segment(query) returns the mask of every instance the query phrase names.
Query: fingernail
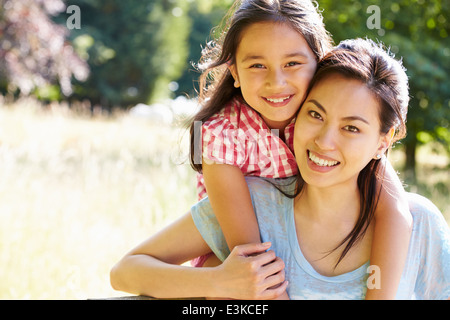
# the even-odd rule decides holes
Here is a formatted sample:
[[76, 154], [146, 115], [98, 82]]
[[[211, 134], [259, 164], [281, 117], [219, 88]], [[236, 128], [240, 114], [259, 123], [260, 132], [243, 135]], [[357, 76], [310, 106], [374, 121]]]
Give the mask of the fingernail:
[[267, 246], [271, 246], [271, 243], [269, 242], [265, 242], [261, 244], [266, 247]]

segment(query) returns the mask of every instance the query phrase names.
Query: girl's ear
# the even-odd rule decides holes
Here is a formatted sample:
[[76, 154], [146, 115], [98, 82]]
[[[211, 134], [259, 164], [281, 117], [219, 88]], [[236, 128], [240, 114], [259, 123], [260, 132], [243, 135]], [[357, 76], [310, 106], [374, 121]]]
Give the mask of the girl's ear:
[[229, 69], [231, 73], [233, 78], [234, 78], [235, 82], [234, 84], [235, 88], [239, 88], [240, 86], [239, 77], [237, 71], [236, 65], [234, 64], [230, 65], [229, 64], [228, 69]]
[[374, 159], [380, 159], [381, 155], [383, 155], [391, 145], [395, 133], [395, 129], [393, 126], [388, 132], [388, 133], [381, 137], [380, 140], [380, 145], [377, 151], [377, 153], [374, 157]]

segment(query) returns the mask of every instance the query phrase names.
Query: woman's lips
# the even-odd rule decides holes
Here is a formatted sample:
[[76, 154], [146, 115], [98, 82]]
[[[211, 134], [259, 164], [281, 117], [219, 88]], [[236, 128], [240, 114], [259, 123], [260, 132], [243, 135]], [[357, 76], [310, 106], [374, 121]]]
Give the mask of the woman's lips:
[[329, 157], [324, 156], [314, 152], [307, 150], [308, 165], [312, 170], [322, 172], [327, 172], [332, 170], [337, 167], [340, 163], [340, 162]]

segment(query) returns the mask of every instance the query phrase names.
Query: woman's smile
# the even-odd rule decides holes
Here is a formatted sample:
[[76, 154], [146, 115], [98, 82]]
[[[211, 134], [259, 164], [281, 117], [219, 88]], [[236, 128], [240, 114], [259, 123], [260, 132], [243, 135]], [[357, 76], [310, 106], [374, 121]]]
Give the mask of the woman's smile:
[[328, 172], [334, 169], [341, 164], [340, 163], [340, 162], [331, 158], [321, 155], [310, 150], [307, 150], [308, 165], [311, 170], [321, 172]]
[[310, 186], [323, 187], [342, 185], [357, 185], [357, 178], [360, 171], [388, 144], [386, 135], [380, 135], [379, 104], [365, 84], [356, 79], [348, 79], [338, 74], [332, 74], [317, 83], [311, 91], [301, 109], [296, 121], [294, 147], [296, 155], [304, 155], [297, 158], [299, 169], [303, 178]]

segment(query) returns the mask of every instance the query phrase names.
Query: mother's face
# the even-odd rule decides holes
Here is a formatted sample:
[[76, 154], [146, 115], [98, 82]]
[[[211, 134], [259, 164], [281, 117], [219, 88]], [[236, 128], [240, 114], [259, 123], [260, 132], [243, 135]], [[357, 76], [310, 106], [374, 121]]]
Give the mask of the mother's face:
[[383, 154], [388, 147], [390, 142], [388, 136], [380, 133], [379, 103], [365, 85], [358, 80], [346, 78], [341, 75], [335, 73], [327, 75], [314, 86], [305, 101], [296, 120], [294, 143], [294, 148], [298, 165], [303, 179], [310, 186], [324, 187], [340, 185], [350, 186], [356, 184], [359, 173], [369, 162], [379, 154]]

